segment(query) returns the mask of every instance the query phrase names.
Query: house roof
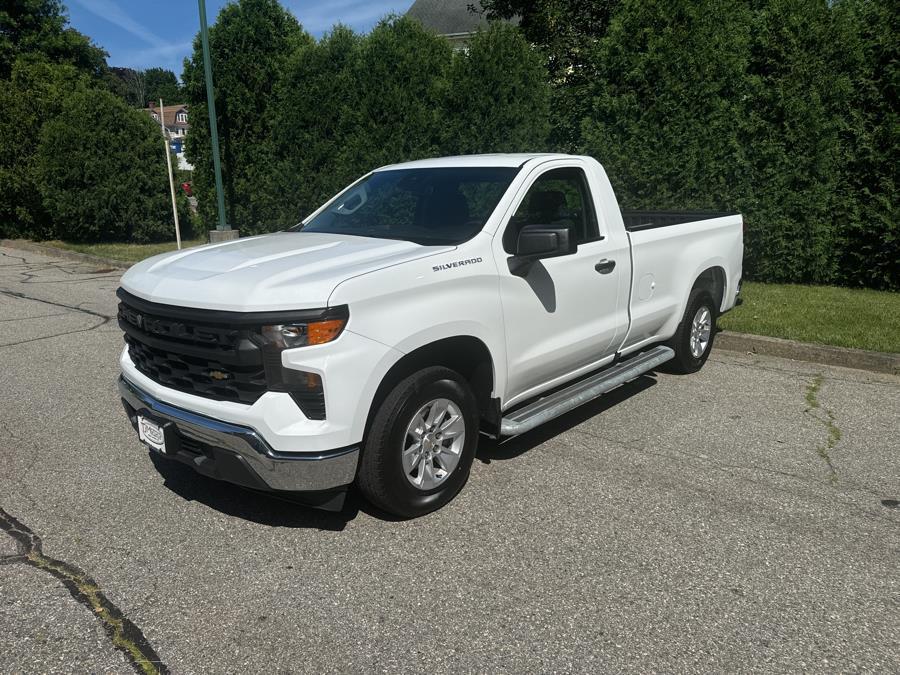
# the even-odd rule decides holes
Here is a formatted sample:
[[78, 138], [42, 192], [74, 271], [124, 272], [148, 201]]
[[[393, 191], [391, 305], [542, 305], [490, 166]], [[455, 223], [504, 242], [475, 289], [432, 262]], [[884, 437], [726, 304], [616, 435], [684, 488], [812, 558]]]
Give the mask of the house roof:
[[[454, 35], [471, 33], [486, 26], [488, 22], [483, 13], [481, 3], [477, 0], [416, 0], [406, 15], [417, 20], [425, 27], [441, 35]], [[470, 4], [474, 6], [477, 11], [469, 11]]]
[[[168, 105], [163, 107], [163, 116], [165, 127], [188, 127], [190, 123], [177, 121], [177, 114], [180, 112], [188, 113], [188, 106], [184, 104]], [[159, 106], [152, 105], [144, 109], [149, 113], [159, 113]]]

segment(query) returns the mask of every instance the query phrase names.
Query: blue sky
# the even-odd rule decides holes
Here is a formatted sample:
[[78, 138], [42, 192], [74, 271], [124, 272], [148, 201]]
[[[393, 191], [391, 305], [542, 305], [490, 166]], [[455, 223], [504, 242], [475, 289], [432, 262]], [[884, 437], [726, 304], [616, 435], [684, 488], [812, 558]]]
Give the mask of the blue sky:
[[[142, 68], [157, 66], [172, 69], [180, 79], [183, 58], [190, 54], [192, 41], [199, 29], [198, 3], [194, 0], [65, 0], [72, 26], [89, 37], [109, 53], [109, 65]], [[335, 23], [343, 23], [360, 32], [369, 31], [382, 16], [391, 13], [403, 14], [411, 5], [413, 0], [282, 0], [282, 4], [295, 15], [307, 31], [318, 37], [329, 30]], [[211, 24], [226, 0], [207, 0], [207, 14], [208, 20]]]

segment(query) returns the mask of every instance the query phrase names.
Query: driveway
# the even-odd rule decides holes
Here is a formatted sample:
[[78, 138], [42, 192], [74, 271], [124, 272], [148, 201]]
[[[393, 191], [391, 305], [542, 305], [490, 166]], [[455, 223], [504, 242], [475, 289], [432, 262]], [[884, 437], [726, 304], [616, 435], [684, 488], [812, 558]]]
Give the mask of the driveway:
[[351, 496], [342, 514], [318, 512], [221, 484], [147, 455], [127, 422], [114, 387], [122, 339], [115, 320], [118, 273], [0, 247], [0, 528], [0, 670], [7, 672], [128, 671], [153, 667], [174, 672], [237, 671], [327, 672], [574, 671], [897, 671], [900, 660], [900, 378], [717, 350], [699, 375], [645, 377], [543, 428], [502, 445], [483, 440], [467, 487], [446, 509], [417, 520], [398, 523]]

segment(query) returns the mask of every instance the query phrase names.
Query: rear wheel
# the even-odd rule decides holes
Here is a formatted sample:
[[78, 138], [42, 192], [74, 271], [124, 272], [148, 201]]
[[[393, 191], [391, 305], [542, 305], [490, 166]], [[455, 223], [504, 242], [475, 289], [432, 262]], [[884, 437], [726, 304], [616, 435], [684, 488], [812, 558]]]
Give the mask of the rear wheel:
[[477, 442], [479, 418], [476, 401], [467, 382], [457, 373], [444, 367], [430, 367], [417, 372], [400, 382], [383, 401], [376, 412], [365, 444], [357, 480], [359, 488], [368, 500], [383, 510], [402, 517], [416, 517], [437, 509], [451, 501], [467, 481]]
[[696, 288], [690, 294], [685, 312], [677, 332], [667, 344], [675, 351], [675, 358], [666, 364], [669, 371], [685, 374], [699, 371], [707, 359], [712, 348], [716, 331], [716, 308], [712, 297], [706, 289]]

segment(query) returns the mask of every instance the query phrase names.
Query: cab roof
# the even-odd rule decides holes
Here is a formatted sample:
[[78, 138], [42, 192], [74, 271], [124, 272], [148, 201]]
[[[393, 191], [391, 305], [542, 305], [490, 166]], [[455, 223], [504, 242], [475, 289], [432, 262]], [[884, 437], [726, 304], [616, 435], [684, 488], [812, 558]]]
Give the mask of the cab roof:
[[508, 154], [496, 154], [466, 155], [424, 159], [381, 167], [376, 171], [407, 169], [450, 168], [473, 167], [504, 167], [517, 168], [529, 161], [535, 159], [565, 159], [571, 155], [548, 153], [510, 153]]

